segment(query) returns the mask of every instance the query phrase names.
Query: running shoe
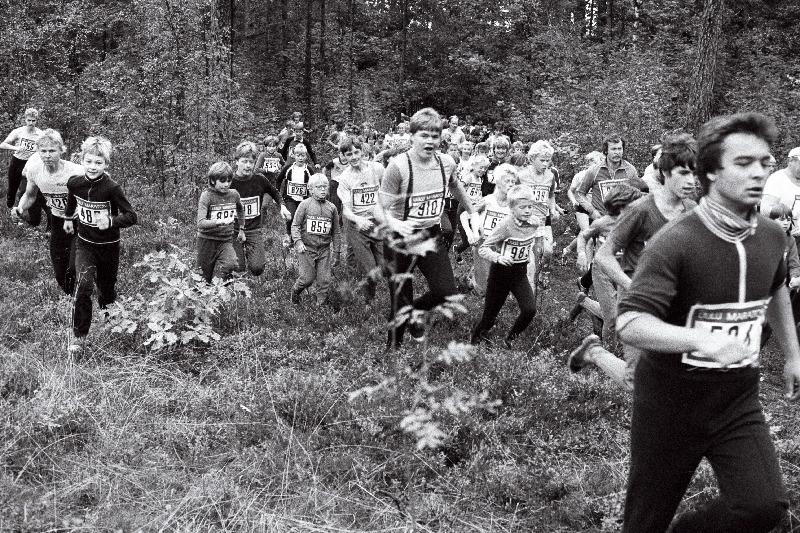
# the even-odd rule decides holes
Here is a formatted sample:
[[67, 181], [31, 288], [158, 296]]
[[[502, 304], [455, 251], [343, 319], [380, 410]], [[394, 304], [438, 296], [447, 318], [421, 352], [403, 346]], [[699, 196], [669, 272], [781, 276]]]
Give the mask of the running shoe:
[[592, 362], [588, 357], [590, 350], [595, 347], [602, 348], [602, 344], [600, 338], [596, 335], [592, 334], [584, 338], [580, 346], [571, 352], [568, 359], [568, 365], [571, 372], [576, 373], [586, 366]]

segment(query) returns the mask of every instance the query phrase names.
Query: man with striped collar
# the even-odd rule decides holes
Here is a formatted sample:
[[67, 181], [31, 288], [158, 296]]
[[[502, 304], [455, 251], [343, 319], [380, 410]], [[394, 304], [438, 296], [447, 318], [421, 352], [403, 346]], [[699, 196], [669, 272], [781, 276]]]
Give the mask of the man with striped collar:
[[771, 144], [777, 135], [775, 124], [763, 115], [750, 113], [714, 118], [701, 128], [698, 140], [697, 175], [706, 193], [695, 210], [666, 225], [650, 242], [643, 253], [629, 290], [620, 303], [617, 329], [622, 341], [644, 351], [636, 370], [631, 435], [631, 462], [626, 499], [623, 532], [665, 532], [701, 459], [710, 461], [721, 492], [707, 507], [680, 515], [671, 526], [672, 533], [723, 531], [769, 532], [781, 521], [788, 505], [778, 460], [759, 401], [759, 343], [765, 317], [773, 328], [787, 357], [784, 372], [787, 399], [800, 398], [800, 353], [786, 286], [785, 237], [780, 227], [756, 211], [767, 178]]

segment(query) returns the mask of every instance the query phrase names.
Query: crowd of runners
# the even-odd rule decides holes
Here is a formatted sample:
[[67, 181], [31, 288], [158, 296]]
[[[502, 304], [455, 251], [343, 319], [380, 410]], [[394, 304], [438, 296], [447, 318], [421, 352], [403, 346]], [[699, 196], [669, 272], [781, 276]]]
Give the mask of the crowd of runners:
[[[750, 113], [713, 118], [700, 129], [697, 139], [688, 134], [670, 135], [652, 149], [653, 161], [642, 174], [625, 158], [626, 141], [620, 134], [607, 135], [572, 180], [567, 192], [580, 232], [559, 254], [564, 262], [575, 254], [580, 272], [570, 321], [585, 311], [593, 317], [596, 328], [568, 357], [573, 373], [593, 364], [632, 394], [631, 461], [623, 529], [628, 532], [770, 531], [789, 507], [777, 457], [758, 398], [760, 348], [774, 334], [785, 355], [786, 398], [800, 398], [800, 351], [796, 330], [800, 308], [792, 294], [800, 285], [800, 202], [800, 147], [788, 151], [786, 167], [778, 171], [770, 148], [778, 136], [773, 122], [762, 115]], [[296, 258], [298, 276], [287, 298], [298, 306], [310, 286], [317, 304], [327, 304], [332, 270], [342, 260], [356, 273], [364, 300], [371, 301], [385, 278], [390, 298], [386, 345], [389, 351], [402, 345], [406, 331], [415, 342], [426, 338], [425, 313], [459, 293], [452, 267], [471, 252], [470, 288], [483, 299], [483, 313], [469, 335], [471, 343], [485, 342], [510, 292], [520, 312], [501, 342], [510, 349], [537, 313], [536, 292], [548, 289], [554, 245], [552, 224], [566, 213], [555, 201], [561, 178], [553, 165], [554, 148], [546, 139], [524, 144], [501, 122], [490, 129], [424, 108], [386, 134], [336, 121], [321, 143], [331, 161], [318, 160], [299, 112], [280, 133], [237, 145], [232, 161], [211, 164], [197, 210], [197, 263], [207, 283], [243, 270], [261, 276], [267, 263], [263, 227], [270, 197], [285, 222], [284, 249]], [[13, 130], [0, 147], [12, 151], [7, 202], [13, 218], [37, 225], [45, 212], [50, 228], [50, 253], [56, 282], [75, 299], [70, 353], [81, 353], [90, 327], [94, 286], [101, 309], [116, 300], [120, 229], [137, 224], [137, 216], [119, 185], [106, 173], [111, 161], [112, 143], [101, 137], [86, 138], [73, 161], [63, 159], [65, 145], [58, 131], [37, 129], [38, 111], [28, 109], [23, 127]], [[717, 475], [720, 493], [707, 507], [672, 518], [698, 464], [705, 457]], [[414, 299], [413, 272], [419, 268], [428, 289]]]

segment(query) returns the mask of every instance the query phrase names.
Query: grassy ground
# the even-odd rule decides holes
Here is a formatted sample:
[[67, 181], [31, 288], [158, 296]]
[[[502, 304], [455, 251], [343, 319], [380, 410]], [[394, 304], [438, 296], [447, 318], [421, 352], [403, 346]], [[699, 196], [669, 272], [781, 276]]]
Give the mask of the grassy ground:
[[[463, 301], [470, 314], [435, 321], [426, 347], [411, 346], [386, 356], [383, 352], [387, 295], [385, 286], [369, 306], [352, 293], [346, 272], [338, 270], [337, 314], [307, 302], [295, 308], [287, 300], [295, 273], [282, 259], [278, 222], [268, 230], [269, 264], [261, 279], [247, 279], [252, 295], [226, 303], [213, 325], [223, 338], [210, 346], [194, 344], [154, 352], [144, 345], [145, 330], [114, 335], [95, 320], [87, 356], [77, 362], [65, 357], [71, 303], [52, 280], [45, 234], [14, 225], [5, 217], [0, 223], [0, 440], [0, 531], [449, 531], [618, 531], [627, 470], [630, 398], [594, 370], [573, 377], [564, 365], [567, 353], [591, 328], [586, 316], [566, 327], [559, 322], [574, 301], [574, 267], [556, 267], [552, 288], [541, 295], [539, 317], [512, 351], [490, 344], [476, 349], [468, 362], [424, 366], [453, 339], [465, 341], [482, 305], [472, 294]], [[192, 257], [194, 200], [159, 199], [155, 194], [131, 194], [143, 224], [123, 232], [124, 250], [118, 291], [126, 297], [153, 295], [144, 267], [133, 267], [146, 253], [175, 244]], [[771, 346], [764, 357], [763, 397], [791, 496], [792, 515], [778, 531], [800, 531], [800, 408], [781, 399], [781, 358]], [[421, 394], [427, 399], [445, 397], [457, 390], [481, 392], [503, 402], [495, 411], [476, 409], [452, 414], [441, 408], [435, 416], [447, 438], [439, 448], [418, 450], [413, 437], [399, 428], [404, 413]], [[713, 473], [704, 465], [698, 472], [683, 505], [699, 505], [716, 494]], [[389, 379], [398, 380], [390, 390], [349, 401], [351, 391]], [[511, 302], [500, 317], [499, 331], [508, 329], [517, 309]], [[457, 267], [457, 276], [466, 277], [470, 260]], [[426, 376], [408, 376], [422, 364]]]

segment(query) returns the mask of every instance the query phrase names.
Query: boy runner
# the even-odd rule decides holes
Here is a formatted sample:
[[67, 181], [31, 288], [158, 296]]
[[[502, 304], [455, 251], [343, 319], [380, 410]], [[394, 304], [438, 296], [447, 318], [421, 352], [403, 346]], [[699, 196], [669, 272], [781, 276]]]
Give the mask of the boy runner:
[[[442, 118], [433, 108], [425, 108], [414, 114], [410, 122], [411, 146], [409, 151], [394, 158], [388, 163], [381, 186], [376, 215], [403, 244], [387, 243], [384, 252], [395, 275], [404, 277], [399, 280], [392, 276], [389, 283], [391, 302], [389, 320], [388, 347], [399, 347], [407, 324], [397, 324], [393, 321], [398, 311], [407, 306], [420, 310], [427, 311], [444, 302], [447, 296], [455, 295], [457, 291], [447, 248], [442, 245], [440, 222], [447, 188], [469, 213], [473, 213], [473, 207], [457, 175], [455, 162], [449, 155], [436, 155], [442, 129]], [[414, 300], [411, 278], [404, 276], [411, 273], [418, 266], [429, 284], [429, 291]], [[436, 249], [420, 253], [413, 248], [398, 248], [404, 244], [420, 243], [435, 238]], [[421, 324], [413, 322], [409, 325], [412, 338], [421, 342], [426, 334]]]

